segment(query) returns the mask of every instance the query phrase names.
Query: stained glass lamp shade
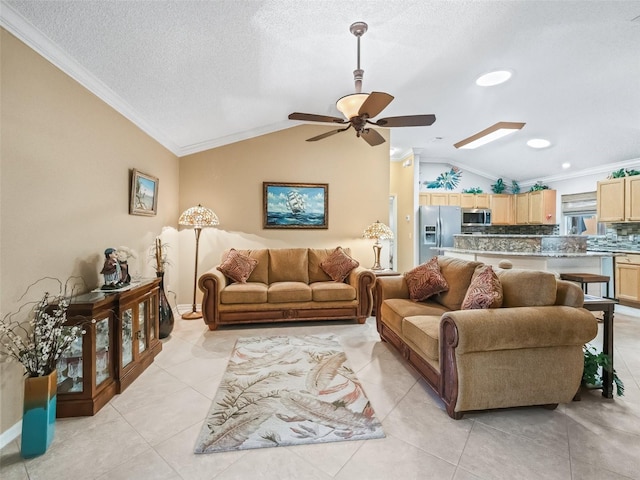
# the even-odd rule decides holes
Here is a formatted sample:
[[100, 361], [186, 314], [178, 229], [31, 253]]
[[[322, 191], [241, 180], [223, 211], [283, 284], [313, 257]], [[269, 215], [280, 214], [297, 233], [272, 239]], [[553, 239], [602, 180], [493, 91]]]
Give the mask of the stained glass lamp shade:
[[394, 238], [392, 230], [386, 225], [378, 221], [368, 226], [363, 233], [363, 238], [375, 239], [376, 241], [373, 247], [375, 258], [374, 265], [370, 268], [373, 270], [382, 270], [380, 262], [380, 252], [382, 247], [379, 241], [381, 239], [390, 239]]

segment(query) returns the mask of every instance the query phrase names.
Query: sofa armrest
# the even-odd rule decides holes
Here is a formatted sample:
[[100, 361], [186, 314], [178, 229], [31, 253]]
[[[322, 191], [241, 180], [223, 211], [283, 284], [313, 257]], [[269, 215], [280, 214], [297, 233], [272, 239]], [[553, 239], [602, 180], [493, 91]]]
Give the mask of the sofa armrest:
[[215, 267], [200, 276], [198, 283], [199, 288], [203, 292], [202, 309], [203, 321], [208, 325], [211, 330], [216, 330], [219, 316], [220, 293], [227, 284], [226, 276]]
[[363, 318], [370, 316], [373, 305], [373, 288], [376, 281], [376, 277], [372, 271], [363, 267], [359, 266], [352, 270], [346, 279], [346, 282], [354, 288], [355, 288], [358, 301], [358, 317]]
[[564, 305], [574, 307], [582, 307], [584, 304], [584, 294], [581, 288], [575, 283], [557, 279], [557, 286], [555, 305]]
[[551, 347], [571, 345], [583, 345], [593, 339], [597, 333], [597, 321], [593, 315], [585, 309], [565, 306], [546, 306], [542, 307], [519, 307], [477, 310], [465, 310], [453, 311], [443, 314], [440, 329], [441, 338], [447, 324], [451, 323], [455, 325], [457, 340], [455, 347], [458, 354], [474, 352]]
[[[440, 378], [439, 393], [450, 416], [457, 419], [466, 411], [524, 405], [551, 405], [570, 400], [577, 390], [583, 369], [582, 346], [597, 335], [597, 319], [585, 309], [563, 306], [546, 306], [541, 307], [518, 307], [497, 309], [454, 311], [443, 314], [440, 325]], [[501, 388], [506, 384], [508, 389]]]

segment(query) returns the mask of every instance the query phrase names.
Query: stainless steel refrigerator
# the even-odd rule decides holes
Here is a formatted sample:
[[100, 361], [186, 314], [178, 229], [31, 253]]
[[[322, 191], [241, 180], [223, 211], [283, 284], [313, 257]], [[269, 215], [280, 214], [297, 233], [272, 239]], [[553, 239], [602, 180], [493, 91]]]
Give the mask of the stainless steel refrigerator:
[[420, 230], [419, 251], [419, 260], [420, 264], [424, 263], [434, 256], [440, 253], [436, 248], [443, 247], [453, 247], [453, 235], [461, 233], [461, 208], [457, 206], [420, 206], [419, 215], [420, 215], [419, 226]]

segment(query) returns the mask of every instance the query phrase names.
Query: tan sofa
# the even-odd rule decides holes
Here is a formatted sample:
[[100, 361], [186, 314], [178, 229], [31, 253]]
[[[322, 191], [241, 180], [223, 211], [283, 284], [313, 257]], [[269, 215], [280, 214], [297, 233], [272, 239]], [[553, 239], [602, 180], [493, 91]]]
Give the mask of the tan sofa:
[[426, 380], [443, 401], [450, 416], [456, 419], [462, 418], [464, 412], [508, 407], [540, 405], [549, 408], [571, 401], [579, 389], [583, 368], [583, 345], [597, 335], [597, 319], [583, 307], [583, 293], [575, 284], [557, 279], [551, 272], [494, 268], [503, 289], [503, 304], [501, 308], [470, 310], [459, 310], [474, 273], [482, 264], [448, 257], [437, 257], [440, 270], [449, 285], [449, 290], [421, 302], [411, 301], [404, 276], [378, 278], [376, 284], [376, 312], [377, 328], [382, 339], [393, 345]]
[[242, 254], [255, 258], [258, 262], [246, 283], [233, 282], [215, 267], [202, 275], [197, 283], [204, 294], [202, 304], [203, 319], [211, 330], [217, 329], [219, 325], [329, 319], [354, 319], [363, 324], [370, 314], [373, 304], [372, 288], [375, 282], [375, 275], [369, 270], [359, 266], [352, 270], [343, 282], [335, 282], [319, 266], [335, 249], [290, 248], [279, 249], [241, 250]]

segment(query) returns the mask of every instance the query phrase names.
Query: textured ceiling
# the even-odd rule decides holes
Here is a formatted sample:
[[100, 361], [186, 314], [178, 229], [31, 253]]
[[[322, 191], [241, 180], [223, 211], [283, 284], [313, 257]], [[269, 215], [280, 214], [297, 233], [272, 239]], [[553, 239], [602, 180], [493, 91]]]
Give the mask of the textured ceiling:
[[[431, 127], [393, 128], [390, 143], [373, 148], [348, 131], [363, 149], [391, 147], [395, 157], [414, 148], [423, 162], [447, 162], [492, 178], [527, 182], [601, 170], [640, 160], [640, 18], [640, 1], [478, 1], [325, 1], [297, 0], [161, 1], [2, 1], [0, 12], [1, 24], [180, 156], [296, 125], [286, 117], [293, 111], [339, 116], [334, 101], [354, 90], [352, 72], [356, 66], [356, 38], [348, 32], [351, 22], [363, 20], [370, 25], [362, 40], [363, 91], [385, 91], [396, 97], [381, 116], [435, 113], [437, 120]], [[522, 131], [475, 150], [455, 150], [453, 144], [499, 121], [527, 122]], [[473, 84], [478, 75], [494, 69], [511, 69], [515, 75], [505, 84], [484, 89]], [[543, 150], [531, 150], [524, 142], [533, 137], [549, 138], [553, 146]], [[318, 123], [318, 134], [333, 127]], [[563, 161], [573, 164], [567, 172], [560, 167]]]

